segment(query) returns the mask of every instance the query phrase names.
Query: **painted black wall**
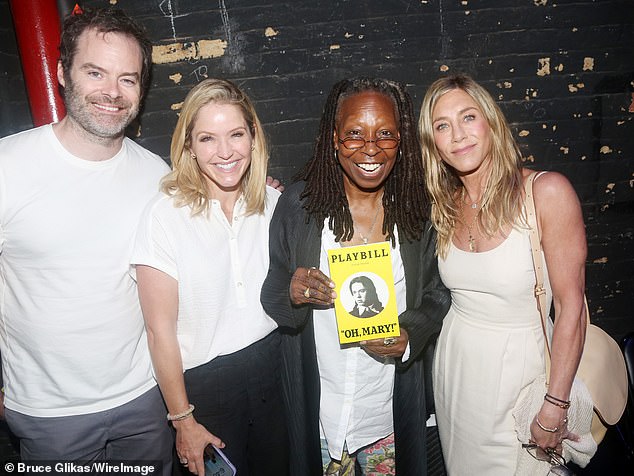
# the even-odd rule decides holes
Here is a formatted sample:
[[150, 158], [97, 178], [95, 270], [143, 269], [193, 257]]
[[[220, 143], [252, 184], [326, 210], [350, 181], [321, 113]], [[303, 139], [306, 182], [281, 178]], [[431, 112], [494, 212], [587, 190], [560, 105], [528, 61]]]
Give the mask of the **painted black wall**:
[[0, 137], [32, 127], [32, 121], [21, 71], [21, 67], [8, 0], [0, 0]]
[[[138, 127], [132, 134], [142, 145], [167, 158], [171, 131], [176, 122], [179, 106], [189, 88], [206, 76], [220, 76], [236, 80], [253, 98], [273, 146], [271, 173], [287, 182], [310, 155], [325, 95], [334, 82], [344, 77], [363, 74], [383, 76], [406, 83], [418, 107], [427, 86], [442, 73], [463, 71], [472, 75], [493, 93], [506, 113], [530, 167], [561, 171], [572, 181], [582, 201], [588, 236], [587, 288], [593, 319], [617, 338], [634, 329], [631, 310], [634, 294], [634, 145], [634, 2], [627, 0], [468, 0], [381, 0], [288, 0], [94, 0], [79, 2], [84, 6], [116, 5], [140, 20], [147, 28], [155, 48], [152, 86]], [[0, 0], [0, 137], [31, 126], [7, 0]]]

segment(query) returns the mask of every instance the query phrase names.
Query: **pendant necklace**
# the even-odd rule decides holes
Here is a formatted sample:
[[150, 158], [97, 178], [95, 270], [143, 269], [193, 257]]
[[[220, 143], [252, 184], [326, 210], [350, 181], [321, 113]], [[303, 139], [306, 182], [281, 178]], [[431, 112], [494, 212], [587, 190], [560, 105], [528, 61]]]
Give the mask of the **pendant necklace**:
[[[375, 226], [381, 207], [377, 205], [377, 209], [374, 216], [373, 220], [369, 229], [366, 236], [363, 235], [358, 229], [356, 230], [364, 245], [367, 245], [369, 241], [369, 237], [370, 237]], [[384, 194], [380, 194], [382, 195], [377, 199], [377, 204], [380, 204], [380, 202]]]
[[[465, 224], [467, 228], [469, 237], [468, 239], [469, 247], [469, 251], [472, 252], [477, 252], [477, 249], [475, 239], [472, 232], [472, 226], [476, 227], [476, 223], [479, 213], [479, 211], [475, 214], [472, 225], [470, 225], [464, 220]], [[464, 219], [464, 214], [463, 217]]]
[[[467, 205], [464, 199], [465, 197], [465, 191], [463, 187], [462, 194], [461, 205], [460, 210], [463, 222], [467, 228], [468, 234], [468, 243], [470, 252], [477, 252], [476, 240], [475, 239], [472, 227], [477, 227], [477, 221], [480, 211], [479, 209], [475, 215], [471, 224], [468, 223], [464, 215], [463, 209], [463, 205]], [[478, 201], [471, 203], [470, 208], [474, 209], [478, 209]]]

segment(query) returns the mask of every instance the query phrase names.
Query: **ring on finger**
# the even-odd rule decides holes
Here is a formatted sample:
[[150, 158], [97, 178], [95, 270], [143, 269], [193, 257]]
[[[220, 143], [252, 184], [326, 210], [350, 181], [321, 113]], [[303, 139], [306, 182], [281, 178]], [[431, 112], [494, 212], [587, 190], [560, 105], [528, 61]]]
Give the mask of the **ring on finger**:
[[304, 294], [305, 298], [309, 299], [311, 295], [310, 294], [310, 289], [311, 288], [307, 287], [303, 294]]
[[180, 460], [181, 464], [186, 465], [188, 464], [188, 460], [185, 458], [184, 458]]
[[391, 346], [395, 344], [397, 340], [395, 337], [386, 337], [385, 339], [384, 337], [383, 345], [387, 347]]

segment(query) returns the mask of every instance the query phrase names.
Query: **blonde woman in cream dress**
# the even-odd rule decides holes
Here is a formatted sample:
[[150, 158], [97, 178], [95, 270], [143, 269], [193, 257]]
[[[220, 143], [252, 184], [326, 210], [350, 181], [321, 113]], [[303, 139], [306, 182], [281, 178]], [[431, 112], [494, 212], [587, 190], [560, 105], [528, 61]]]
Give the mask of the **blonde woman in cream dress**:
[[[535, 281], [527, 228], [523, 219], [523, 184], [531, 171], [520, 167], [520, 153], [502, 113], [488, 92], [466, 75], [440, 78], [428, 90], [422, 105], [419, 125], [422, 139], [427, 186], [433, 201], [432, 221], [438, 232], [439, 269], [443, 282], [451, 290], [452, 304], [443, 326], [436, 349], [434, 369], [434, 385], [436, 413], [445, 462], [450, 475], [493, 475], [508, 476], [514, 474], [519, 451], [524, 451], [517, 437], [512, 411], [522, 390], [544, 371], [543, 338], [533, 289]], [[538, 176], [534, 184], [534, 194], [549, 282], [548, 298], [554, 300], [555, 322], [553, 331], [551, 379], [548, 396], [531, 423], [531, 441], [540, 447], [562, 453], [562, 440], [578, 438], [568, 431], [565, 422], [567, 410], [556, 403], [568, 400], [585, 338], [585, 312], [583, 303], [586, 238], [579, 201], [570, 183], [560, 174], [552, 172]]]

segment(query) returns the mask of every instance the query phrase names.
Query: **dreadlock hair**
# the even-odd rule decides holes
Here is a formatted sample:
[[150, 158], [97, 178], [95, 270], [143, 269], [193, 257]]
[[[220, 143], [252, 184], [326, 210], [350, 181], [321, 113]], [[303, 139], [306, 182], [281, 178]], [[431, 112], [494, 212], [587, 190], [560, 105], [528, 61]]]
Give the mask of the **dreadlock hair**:
[[382, 203], [384, 210], [383, 233], [395, 244], [394, 226], [398, 227], [400, 241], [420, 239], [424, 224], [429, 215], [429, 201], [425, 192], [423, 165], [411, 98], [400, 83], [380, 78], [358, 77], [337, 82], [330, 91], [321, 117], [319, 133], [316, 139], [313, 156], [295, 178], [307, 182], [301, 196], [309, 218], [313, 218], [320, 227], [328, 217], [328, 226], [334, 233], [336, 241], [350, 241], [354, 233], [353, 221], [344, 188], [343, 172], [337, 157], [333, 139], [340, 105], [344, 99], [363, 92], [374, 91], [389, 97], [394, 103], [400, 137], [399, 150], [392, 170], [385, 182]]

